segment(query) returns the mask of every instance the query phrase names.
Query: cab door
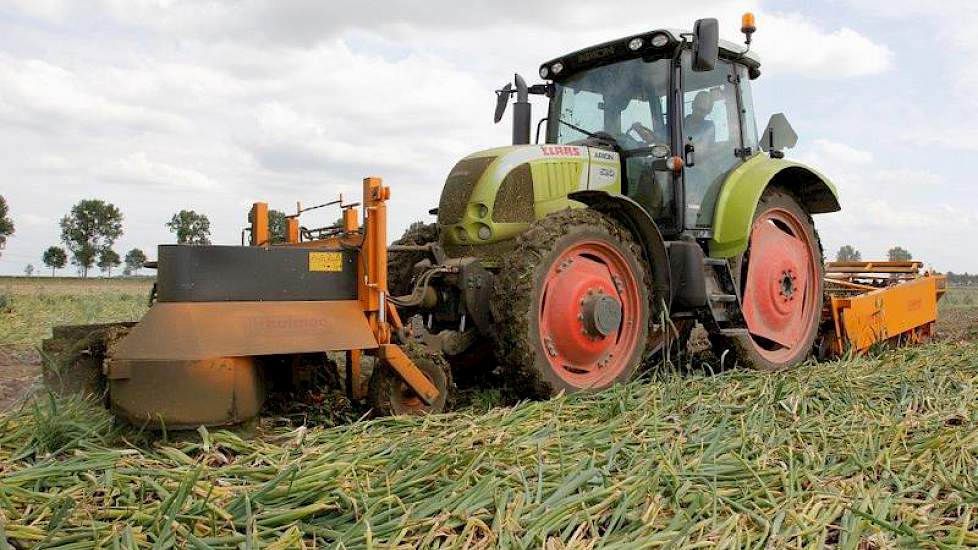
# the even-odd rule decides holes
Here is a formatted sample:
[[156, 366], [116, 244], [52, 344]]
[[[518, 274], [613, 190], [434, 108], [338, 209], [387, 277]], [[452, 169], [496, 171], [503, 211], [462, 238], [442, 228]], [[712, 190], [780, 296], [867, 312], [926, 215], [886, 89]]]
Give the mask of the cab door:
[[711, 228], [716, 200], [722, 185], [729, 173], [739, 165], [744, 158], [741, 119], [737, 86], [738, 77], [733, 63], [725, 60], [719, 60], [714, 70], [707, 72], [695, 72], [691, 70], [691, 54], [687, 50], [682, 57], [682, 112], [677, 121], [681, 128], [682, 147], [687, 164], [683, 172], [684, 208], [684, 226], [688, 229]]

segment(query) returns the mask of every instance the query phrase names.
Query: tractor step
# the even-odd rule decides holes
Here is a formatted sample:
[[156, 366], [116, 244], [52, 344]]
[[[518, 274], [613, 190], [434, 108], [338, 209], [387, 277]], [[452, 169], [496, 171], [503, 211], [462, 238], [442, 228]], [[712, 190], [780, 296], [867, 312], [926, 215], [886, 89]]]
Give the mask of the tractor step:
[[738, 336], [746, 333], [746, 327], [740, 307], [740, 297], [727, 259], [723, 258], [704, 257], [702, 261], [708, 288], [708, 304], [714, 331], [725, 336]]

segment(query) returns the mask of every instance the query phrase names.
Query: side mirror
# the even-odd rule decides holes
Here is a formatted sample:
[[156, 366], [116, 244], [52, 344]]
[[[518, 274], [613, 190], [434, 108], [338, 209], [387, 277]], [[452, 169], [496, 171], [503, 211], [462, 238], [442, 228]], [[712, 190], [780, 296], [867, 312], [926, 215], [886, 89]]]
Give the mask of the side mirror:
[[494, 123], [500, 123], [508, 105], [512, 89], [512, 83], [507, 83], [502, 89], [496, 90], [497, 100], [494, 116]]
[[770, 118], [768, 123], [761, 136], [760, 143], [761, 149], [766, 151], [771, 152], [772, 156], [779, 156], [774, 153], [780, 154], [783, 149], [795, 147], [798, 137], [783, 113], [776, 113]]
[[712, 71], [715, 67], [717, 63], [719, 55], [719, 30], [718, 21], [715, 17], [696, 20], [694, 27], [695, 43], [692, 70], [696, 72], [705, 72]]

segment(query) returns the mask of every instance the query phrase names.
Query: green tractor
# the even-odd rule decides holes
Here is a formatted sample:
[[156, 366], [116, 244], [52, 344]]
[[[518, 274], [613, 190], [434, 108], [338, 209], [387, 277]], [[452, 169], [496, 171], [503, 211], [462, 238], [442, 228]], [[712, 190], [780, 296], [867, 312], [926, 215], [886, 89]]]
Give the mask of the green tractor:
[[[702, 324], [722, 361], [760, 369], [787, 369], [805, 360], [813, 350], [822, 314], [823, 264], [821, 245], [810, 215], [840, 210], [835, 186], [815, 170], [783, 157], [798, 139], [783, 115], [777, 113], [759, 136], [749, 83], [760, 76], [760, 60], [750, 49], [753, 16], [744, 18], [745, 46], [720, 40], [717, 19], [698, 19], [692, 32], [655, 30], [579, 50], [544, 63], [538, 71], [543, 83], [528, 85], [520, 76], [497, 92], [497, 123], [513, 97], [513, 145], [476, 152], [459, 161], [447, 176], [433, 225], [415, 224], [391, 249], [389, 269], [392, 300], [406, 319], [401, 337], [419, 340], [443, 352], [459, 370], [489, 364], [487, 351], [519, 378], [518, 386], [537, 397], [604, 388], [628, 380], [647, 357], [686, 337], [696, 321]], [[531, 94], [549, 98], [548, 114], [536, 125], [536, 144], [531, 144]]]

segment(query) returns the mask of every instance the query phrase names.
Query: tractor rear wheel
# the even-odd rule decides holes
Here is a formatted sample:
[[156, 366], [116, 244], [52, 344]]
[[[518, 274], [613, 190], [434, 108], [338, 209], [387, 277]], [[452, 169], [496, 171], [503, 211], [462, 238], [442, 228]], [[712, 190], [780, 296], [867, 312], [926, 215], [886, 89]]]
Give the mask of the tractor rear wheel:
[[733, 276], [742, 293], [743, 311], [748, 331], [745, 335], [730, 337], [711, 335], [711, 341], [719, 354], [728, 349], [736, 363], [760, 370], [776, 370], [790, 368], [804, 361], [812, 353], [822, 313], [824, 260], [820, 241], [810, 215], [793, 195], [781, 188], [773, 187], [765, 191], [756, 207], [747, 252], [730, 262]]
[[451, 395], [454, 390], [450, 368], [441, 354], [429, 351], [420, 344], [411, 344], [403, 348], [405, 353], [433, 384], [438, 389], [439, 394], [432, 404], [428, 405], [410, 388], [393, 368], [384, 362], [378, 361], [369, 381], [367, 399], [375, 416], [413, 415], [423, 415], [443, 412], [449, 409]]
[[507, 255], [496, 279], [492, 306], [498, 334], [497, 354], [501, 362], [512, 370], [528, 393], [536, 397], [549, 397], [559, 393], [601, 389], [629, 380], [643, 359], [650, 333], [650, 271], [641, 248], [630, 233], [610, 218], [590, 209], [567, 209], [538, 220], [517, 238], [514, 250]]

